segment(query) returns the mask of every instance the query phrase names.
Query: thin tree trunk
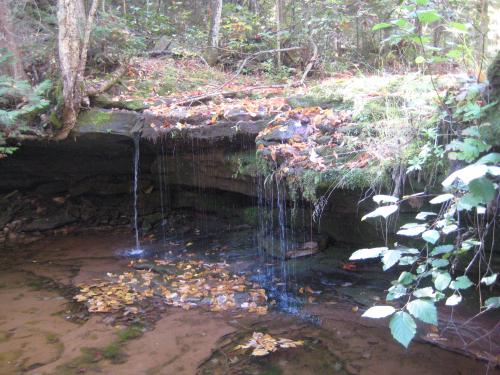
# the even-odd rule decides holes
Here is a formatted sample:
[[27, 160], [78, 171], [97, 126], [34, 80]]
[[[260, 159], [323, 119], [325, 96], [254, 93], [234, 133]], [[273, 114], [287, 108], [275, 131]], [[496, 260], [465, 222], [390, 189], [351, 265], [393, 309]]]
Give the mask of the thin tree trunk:
[[[281, 32], [283, 17], [283, 0], [277, 0], [276, 3], [276, 49], [279, 50], [281, 49]], [[282, 61], [282, 59], [281, 52], [278, 52], [276, 58], [276, 63], [278, 68], [281, 67]]]
[[259, 4], [258, 0], [249, 0], [249, 10], [254, 13], [257, 14], [259, 13]]
[[8, 64], [4, 64], [8, 69], [1, 69], [2, 72], [12, 76], [14, 79], [27, 80], [28, 78], [24, 70], [22, 60], [22, 56], [15, 39], [15, 32], [12, 21], [10, 9], [12, 5], [10, 0], [0, 0], [0, 49], [5, 49], [12, 54]]
[[59, 45], [59, 59], [63, 89], [64, 105], [62, 115], [63, 130], [56, 137], [56, 139], [65, 139], [76, 124], [81, 102], [83, 97], [83, 82], [90, 36], [98, 6], [99, 0], [93, 0], [92, 4], [82, 30], [81, 23], [82, 18], [83, 0], [58, 0], [58, 10], [57, 14], [59, 29], [58, 37]]
[[479, 28], [479, 37], [478, 44], [476, 50], [476, 63], [478, 66], [478, 81], [481, 81], [486, 78], [483, 72], [483, 64], [486, 56], [485, 56], [488, 46], [487, 47], [488, 37], [489, 24], [488, 5], [488, 0], [480, 0], [478, 5], [479, 21], [480, 21]]
[[208, 44], [207, 61], [210, 66], [214, 66], [217, 62], [218, 58], [218, 51], [219, 41], [220, 27], [222, 15], [223, 0], [211, 0], [211, 20], [210, 27]]

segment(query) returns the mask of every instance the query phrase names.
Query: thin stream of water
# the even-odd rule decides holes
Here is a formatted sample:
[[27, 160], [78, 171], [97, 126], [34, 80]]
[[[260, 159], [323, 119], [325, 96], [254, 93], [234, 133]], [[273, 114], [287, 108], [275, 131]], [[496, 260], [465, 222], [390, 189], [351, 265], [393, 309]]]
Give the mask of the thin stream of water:
[[140, 152], [140, 135], [134, 135], [134, 175], [133, 194], [134, 216], [135, 245], [135, 250], [140, 250], [139, 230], [138, 225], [138, 181], [140, 170], [139, 172]]

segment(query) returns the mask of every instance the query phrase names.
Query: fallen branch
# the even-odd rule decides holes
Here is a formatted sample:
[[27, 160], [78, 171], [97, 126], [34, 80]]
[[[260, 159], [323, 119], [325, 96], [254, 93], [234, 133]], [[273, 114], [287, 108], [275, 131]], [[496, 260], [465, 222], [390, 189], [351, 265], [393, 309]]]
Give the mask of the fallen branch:
[[249, 87], [243, 89], [230, 91], [219, 91], [211, 93], [189, 98], [178, 102], [174, 102], [171, 104], [182, 106], [190, 106], [197, 102], [204, 102], [209, 100], [215, 97], [220, 96], [227, 97], [241, 93], [269, 89], [287, 88], [290, 85], [283, 84], [281, 85], [269, 85]]
[[103, 93], [107, 91], [118, 82], [121, 78], [127, 71], [129, 65], [128, 63], [124, 63], [110, 75], [109, 79], [98, 83], [95, 85], [90, 85], [85, 87], [84, 94], [86, 96], [96, 96]]
[[284, 52], [302, 49], [304, 47], [288, 47], [290, 48], [285, 48], [269, 50], [259, 51], [255, 53], [248, 55], [243, 61], [233, 76], [223, 84], [222, 83], [221, 88], [224, 87], [233, 81], [236, 77], [240, 75], [243, 69], [248, 62], [254, 59], [260, 55], [265, 54], [273, 53]]
[[307, 76], [314, 65], [317, 59], [318, 55], [318, 48], [315, 42], [314, 42], [311, 37], [309, 40], [313, 47], [313, 54], [304, 72], [300, 81], [300, 84], [303, 85]]

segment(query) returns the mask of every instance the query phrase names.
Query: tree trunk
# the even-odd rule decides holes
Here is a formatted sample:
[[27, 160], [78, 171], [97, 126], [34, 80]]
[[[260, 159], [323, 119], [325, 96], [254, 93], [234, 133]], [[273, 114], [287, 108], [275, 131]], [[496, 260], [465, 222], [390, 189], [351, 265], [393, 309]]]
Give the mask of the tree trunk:
[[[283, 15], [284, 8], [283, 4], [284, 0], [277, 0], [276, 3], [276, 49], [279, 50], [282, 48], [281, 41], [281, 31], [284, 18]], [[280, 68], [282, 64], [282, 58], [281, 51], [277, 53], [276, 61], [277, 67]]]
[[256, 14], [260, 13], [259, 12], [259, 4], [258, 0], [249, 0], [249, 5], [248, 3], [249, 9], [250, 11]]
[[16, 79], [23, 80], [27, 80], [28, 78], [23, 68], [22, 57], [15, 39], [15, 32], [12, 21], [10, 9], [12, 5], [11, 0], [0, 0], [0, 49], [4, 49], [11, 53], [8, 64], [1, 64], [7, 68], [5, 69], [0, 69], [0, 72], [11, 76]]
[[[83, 82], [90, 36], [99, 1], [93, 0], [89, 13], [87, 18], [83, 17], [84, 11], [84, 5], [82, 0], [58, 0], [58, 10], [57, 14], [59, 29], [58, 38], [59, 46], [59, 59], [63, 89], [64, 106], [62, 113], [63, 130], [56, 137], [56, 139], [65, 139], [76, 124], [81, 102], [83, 97]], [[83, 26], [81, 20], [85, 20]]]
[[211, 0], [211, 20], [210, 27], [208, 44], [207, 61], [210, 66], [214, 66], [217, 62], [218, 58], [218, 53], [219, 37], [222, 12], [223, 0]]

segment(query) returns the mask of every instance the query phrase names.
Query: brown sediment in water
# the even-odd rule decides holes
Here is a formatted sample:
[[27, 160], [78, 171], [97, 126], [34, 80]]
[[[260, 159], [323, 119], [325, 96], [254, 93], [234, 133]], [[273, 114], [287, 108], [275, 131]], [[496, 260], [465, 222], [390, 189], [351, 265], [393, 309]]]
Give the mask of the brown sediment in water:
[[[486, 363], [421, 342], [414, 342], [407, 351], [393, 341], [384, 323], [360, 319], [360, 312], [352, 311], [352, 305], [341, 301], [328, 303], [323, 301], [305, 306], [306, 311], [321, 318], [318, 325], [276, 311], [260, 317], [240, 310], [216, 314], [200, 307], [187, 311], [180, 308], [166, 307], [151, 320], [144, 319], [141, 334], [124, 339], [120, 333], [127, 329], [128, 321], [117, 319], [111, 314], [83, 314], [72, 309], [71, 292], [75, 285], [104, 278], [107, 272], [123, 272], [128, 270], [128, 259], [117, 256], [118, 251], [133, 247], [132, 239], [122, 233], [87, 234], [43, 240], [17, 253], [3, 252], [3, 265], [0, 278], [0, 374], [36, 374], [246, 374], [385, 374], [486, 374]], [[251, 357], [247, 350], [234, 350], [234, 346], [247, 342], [253, 332], [265, 332], [275, 336], [305, 341], [304, 347], [280, 350], [262, 358]], [[500, 373], [497, 369], [490, 368], [489, 374]]]

